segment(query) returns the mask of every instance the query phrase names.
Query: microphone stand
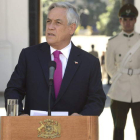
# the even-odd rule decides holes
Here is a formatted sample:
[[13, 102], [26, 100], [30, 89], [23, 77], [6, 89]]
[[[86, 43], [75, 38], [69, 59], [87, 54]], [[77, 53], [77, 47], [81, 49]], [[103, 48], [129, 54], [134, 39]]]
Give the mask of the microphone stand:
[[49, 89], [48, 102], [48, 116], [51, 116], [51, 102], [50, 104], [51, 98], [52, 86], [53, 80], [50, 80], [49, 83]]
[[48, 116], [51, 116], [51, 94], [52, 90], [53, 80], [54, 72], [56, 68], [56, 62], [55, 61], [51, 61], [49, 65], [50, 65], [49, 68], [49, 87], [48, 100]]

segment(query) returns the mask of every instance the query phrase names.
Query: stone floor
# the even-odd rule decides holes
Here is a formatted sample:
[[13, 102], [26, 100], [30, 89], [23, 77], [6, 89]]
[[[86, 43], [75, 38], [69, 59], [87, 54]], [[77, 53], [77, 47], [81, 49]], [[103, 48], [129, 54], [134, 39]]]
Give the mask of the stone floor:
[[4, 97], [2, 92], [0, 92], [0, 107], [4, 107]]

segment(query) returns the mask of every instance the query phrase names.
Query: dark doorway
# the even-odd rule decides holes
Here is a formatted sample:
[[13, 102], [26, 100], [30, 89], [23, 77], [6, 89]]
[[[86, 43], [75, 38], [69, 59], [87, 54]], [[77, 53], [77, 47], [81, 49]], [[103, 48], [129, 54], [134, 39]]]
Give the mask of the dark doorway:
[[40, 36], [39, 38], [40, 34], [40, 28], [39, 30], [40, 26], [40, 15], [39, 17], [40, 13], [40, 0], [29, 0], [29, 44], [30, 46], [35, 45], [40, 43]]

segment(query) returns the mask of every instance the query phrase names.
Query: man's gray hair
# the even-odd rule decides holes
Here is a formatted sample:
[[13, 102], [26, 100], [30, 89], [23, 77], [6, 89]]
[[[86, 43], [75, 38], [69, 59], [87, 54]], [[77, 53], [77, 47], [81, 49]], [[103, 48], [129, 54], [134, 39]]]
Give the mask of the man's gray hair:
[[49, 12], [54, 8], [56, 7], [65, 8], [67, 9], [67, 16], [66, 14], [67, 17], [68, 25], [75, 23], [77, 28], [80, 23], [80, 18], [76, 9], [74, 6], [67, 2], [57, 2], [52, 4], [51, 4], [49, 8], [48, 7], [48, 12]]

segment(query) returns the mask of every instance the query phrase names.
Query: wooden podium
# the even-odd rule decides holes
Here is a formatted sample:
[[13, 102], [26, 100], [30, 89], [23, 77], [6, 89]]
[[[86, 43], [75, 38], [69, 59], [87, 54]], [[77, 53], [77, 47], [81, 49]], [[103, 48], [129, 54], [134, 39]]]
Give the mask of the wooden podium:
[[[45, 135], [49, 136], [51, 135], [53, 139], [56, 140], [98, 140], [98, 117], [96, 116], [57, 116], [59, 117], [51, 116], [16, 116], [14, 117], [5, 116], [1, 117], [1, 140], [42, 140], [44, 139], [51, 140], [51, 138], [42, 137], [38, 137]], [[54, 139], [53, 137], [57, 136]]]

